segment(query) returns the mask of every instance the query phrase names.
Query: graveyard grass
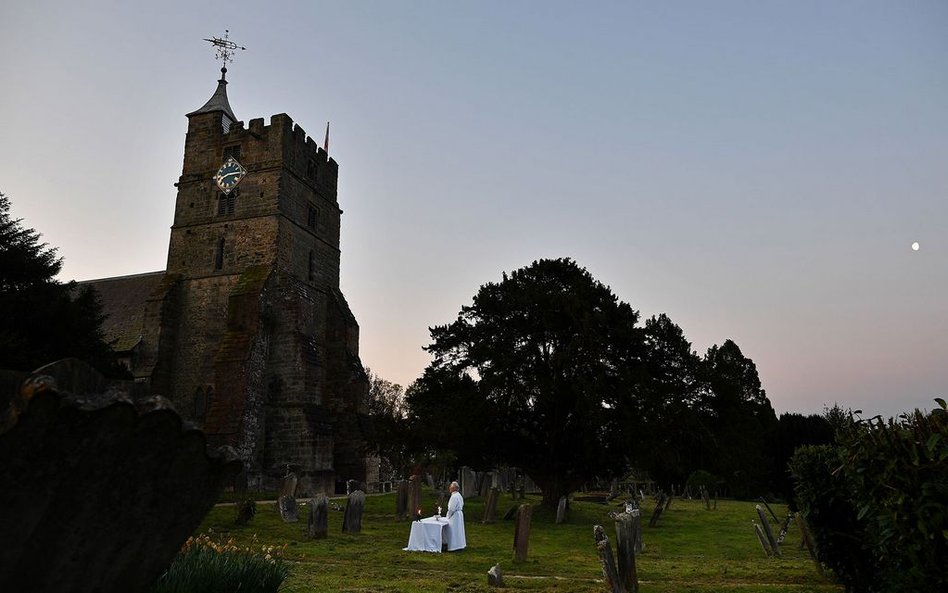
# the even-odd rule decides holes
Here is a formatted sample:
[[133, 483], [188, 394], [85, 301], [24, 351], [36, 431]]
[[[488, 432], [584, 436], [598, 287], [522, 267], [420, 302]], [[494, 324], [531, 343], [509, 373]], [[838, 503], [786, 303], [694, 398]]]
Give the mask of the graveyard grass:
[[[615, 553], [615, 527], [607, 513], [618, 507], [572, 500], [567, 523], [555, 526], [551, 510], [539, 507], [539, 497], [526, 497], [534, 507], [527, 562], [513, 563], [513, 522], [501, 519], [508, 509], [520, 503], [503, 494], [497, 504], [497, 522], [482, 525], [483, 499], [466, 499], [464, 508], [468, 548], [460, 552], [439, 554], [402, 551], [407, 542], [411, 523], [394, 519], [395, 494], [367, 496], [360, 535], [342, 534], [344, 499], [332, 499], [329, 514], [329, 534], [325, 540], [309, 540], [304, 537], [309, 506], [300, 506], [300, 522], [284, 524], [274, 503], [258, 503], [258, 513], [248, 525], [235, 526], [233, 505], [217, 505], [197, 531], [219, 539], [235, 538], [239, 546], [251, 543], [255, 535], [257, 545], [286, 546], [284, 558], [290, 565], [290, 575], [281, 590], [289, 593], [317, 591], [407, 593], [424, 592], [483, 593], [499, 591], [487, 585], [487, 571], [499, 561], [507, 591], [598, 593], [606, 592], [593, 538], [593, 524], [603, 524]], [[782, 558], [766, 557], [755, 536], [752, 521], [757, 519], [754, 503], [720, 500], [716, 510], [706, 510], [702, 502], [675, 498], [654, 529], [647, 526], [655, 502], [649, 499], [643, 507], [643, 537], [646, 550], [636, 558], [641, 593], [705, 593], [728, 591], [747, 593], [801, 592], [842, 592], [842, 587], [834, 584], [829, 573], [821, 575], [805, 550], [799, 550], [800, 528], [794, 521], [782, 546]], [[430, 516], [438, 503], [435, 492], [423, 490], [423, 515]], [[782, 521], [786, 516], [786, 505], [770, 505]], [[781, 524], [772, 523], [776, 534]]]

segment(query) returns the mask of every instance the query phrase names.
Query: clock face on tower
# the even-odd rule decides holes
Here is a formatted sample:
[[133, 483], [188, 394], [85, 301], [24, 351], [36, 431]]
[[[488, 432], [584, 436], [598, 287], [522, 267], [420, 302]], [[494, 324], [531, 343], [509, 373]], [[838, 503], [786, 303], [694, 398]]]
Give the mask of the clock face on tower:
[[225, 194], [229, 194], [245, 176], [247, 172], [245, 168], [231, 156], [221, 166], [215, 175], [214, 180], [221, 191]]

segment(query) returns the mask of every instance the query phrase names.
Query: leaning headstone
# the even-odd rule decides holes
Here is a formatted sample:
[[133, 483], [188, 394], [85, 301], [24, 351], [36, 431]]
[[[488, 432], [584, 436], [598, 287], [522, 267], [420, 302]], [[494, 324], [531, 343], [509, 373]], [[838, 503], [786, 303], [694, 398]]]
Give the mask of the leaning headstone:
[[239, 500], [235, 505], [235, 525], [246, 525], [255, 516], [256, 510], [256, 502], [248, 499]]
[[421, 506], [421, 479], [419, 475], [414, 475], [409, 478], [408, 489], [408, 508], [410, 516], [414, 517], [419, 513]]
[[665, 507], [665, 497], [668, 496], [661, 492], [658, 498], [656, 507], [651, 518], [649, 522], [649, 527], [653, 528], [657, 526], [657, 523]]
[[298, 507], [296, 499], [292, 496], [284, 495], [278, 499], [278, 507], [280, 515], [284, 522], [297, 522], [299, 519]]
[[312, 539], [323, 539], [327, 537], [328, 533], [328, 499], [324, 494], [320, 494], [310, 500], [310, 509], [308, 525], [308, 536]]
[[528, 504], [521, 504], [518, 510], [514, 538], [514, 562], [525, 562], [527, 558], [529, 538], [532, 514], [532, 507]]
[[496, 507], [499, 496], [499, 489], [495, 487], [492, 487], [489, 492], [485, 504], [485, 508], [482, 523], [493, 523], [495, 519]]
[[343, 533], [357, 534], [361, 532], [362, 517], [365, 500], [365, 493], [360, 490], [357, 490], [348, 496], [344, 517], [342, 529]]
[[409, 482], [402, 480], [397, 483], [396, 490], [396, 509], [395, 513], [398, 520], [404, 519], [408, 517], [410, 512], [409, 497]]
[[760, 505], [755, 505], [756, 510], [763, 526], [764, 531], [773, 554], [776, 556], [780, 556], [779, 544], [774, 536], [773, 531], [769, 522], [765, 515], [763, 510]]
[[606, 585], [610, 593], [625, 593], [622, 589], [616, 564], [608, 538], [605, 534], [603, 527], [599, 525], [594, 525], [594, 535], [597, 551]]
[[288, 471], [286, 475], [281, 478], [279, 496], [284, 497], [286, 496], [295, 498], [298, 481], [298, 477], [294, 472]]
[[759, 524], [753, 521], [754, 526], [756, 535], [761, 546], [763, 550], [767, 556], [772, 556], [772, 551], [769, 545], [769, 543]]
[[505, 587], [499, 563], [493, 566], [488, 572], [488, 585], [492, 587], [503, 588]]
[[566, 517], [567, 505], [567, 497], [562, 495], [559, 500], [555, 520], [555, 524], [561, 524], [565, 521]]
[[516, 504], [507, 511], [503, 517], [503, 520], [508, 521], [514, 519], [517, 515], [519, 508]]
[[674, 495], [668, 495], [666, 498], [663, 511], [667, 511], [671, 504]]
[[637, 574], [635, 560], [635, 538], [633, 518], [630, 514], [620, 513], [615, 517], [616, 539], [617, 571], [620, 585], [623, 591], [630, 593], [637, 593], [638, 587]]
[[492, 485], [493, 479], [491, 472], [485, 472], [479, 475], [479, 482], [478, 495], [482, 498], [486, 498]]

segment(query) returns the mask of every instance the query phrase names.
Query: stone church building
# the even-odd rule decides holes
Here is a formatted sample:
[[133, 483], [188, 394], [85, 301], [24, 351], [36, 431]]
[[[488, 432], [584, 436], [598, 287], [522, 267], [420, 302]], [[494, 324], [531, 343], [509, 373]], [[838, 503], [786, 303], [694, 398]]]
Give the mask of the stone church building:
[[339, 287], [341, 210], [337, 198], [338, 164], [285, 113], [251, 120], [246, 127], [234, 114], [227, 97], [226, 67], [215, 92], [203, 106], [188, 114], [188, 127], [165, 271], [83, 282], [96, 287], [108, 317], [104, 327], [109, 340], [138, 382], [173, 401], [179, 412], [204, 430], [211, 445], [232, 445], [244, 461], [252, 481], [272, 488], [288, 467], [298, 472], [301, 491], [333, 493], [346, 480], [377, 481], [378, 464], [366, 458], [367, 379], [358, 354], [359, 327]]

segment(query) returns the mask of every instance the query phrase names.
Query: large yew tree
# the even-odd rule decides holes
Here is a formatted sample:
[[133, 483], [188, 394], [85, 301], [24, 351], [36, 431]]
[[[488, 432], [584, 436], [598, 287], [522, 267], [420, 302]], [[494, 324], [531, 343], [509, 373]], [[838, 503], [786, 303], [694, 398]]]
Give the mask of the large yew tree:
[[[639, 313], [617, 299], [611, 290], [570, 259], [540, 260], [478, 290], [471, 305], [462, 308], [455, 322], [430, 329], [433, 342], [427, 349], [434, 357], [425, 377], [440, 377], [435, 385], [454, 377], [453, 383], [469, 385], [463, 390], [424, 389], [428, 398], [408, 398], [415, 422], [458, 427], [450, 433], [457, 439], [476, 439], [483, 456], [523, 468], [542, 490], [544, 504], [552, 506], [593, 477], [608, 477], [624, 470], [623, 428], [617, 409], [631, 404], [641, 386], [643, 330], [637, 324]], [[430, 414], [426, 403], [472, 389], [476, 391], [477, 409], [448, 405], [441, 407], [441, 414]], [[454, 443], [457, 448], [465, 449], [464, 443]]]
[[74, 282], [62, 283], [55, 278], [62, 268], [62, 261], [55, 249], [42, 242], [38, 231], [23, 226], [22, 220], [10, 217], [10, 200], [0, 192], [0, 329], [0, 369], [28, 371], [62, 358], [73, 357], [86, 360], [108, 375], [123, 376], [123, 371], [113, 361], [110, 347], [105, 343], [101, 328], [103, 314], [96, 294], [89, 288], [79, 288]]

